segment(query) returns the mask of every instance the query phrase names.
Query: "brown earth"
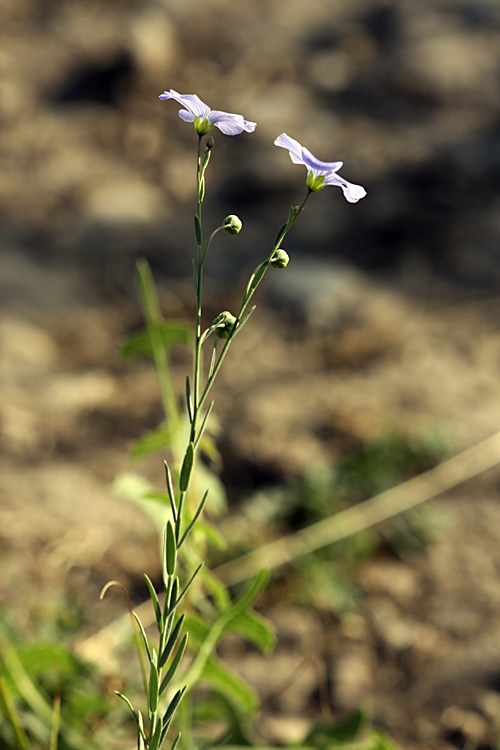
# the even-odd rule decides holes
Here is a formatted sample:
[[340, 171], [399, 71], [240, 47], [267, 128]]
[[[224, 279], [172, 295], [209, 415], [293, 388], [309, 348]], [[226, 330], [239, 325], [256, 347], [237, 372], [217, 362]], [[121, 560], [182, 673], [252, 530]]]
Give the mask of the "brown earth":
[[[122, 609], [112, 597], [98, 602], [99, 589], [110, 579], [122, 579], [136, 603], [145, 597], [142, 572], [158, 570], [156, 530], [146, 514], [111, 493], [113, 478], [132, 467], [128, 451], [133, 439], [159, 422], [159, 402], [154, 374], [148, 362], [119, 363], [116, 353], [119, 340], [141, 323], [133, 289], [134, 258], [146, 254], [160, 281], [165, 315], [187, 317], [193, 188], [193, 132], [177, 119], [175, 106], [156, 99], [165, 87], [198, 94], [212, 106], [238, 112], [260, 123], [255, 134], [231, 140], [217, 134], [205, 215], [240, 212], [246, 228], [242, 235], [217, 246], [211, 266], [210, 315], [232, 305], [244, 275], [256, 265], [290, 203], [300, 201], [303, 175], [271, 141], [284, 130], [324, 159], [343, 158], [345, 177], [368, 187], [368, 197], [355, 207], [345, 203], [339, 191], [323, 190], [289, 237], [290, 268], [266, 278], [265, 300], [235, 345], [216, 391], [220, 447], [232, 506], [223, 528], [235, 535], [253, 490], [301, 476], [311, 466], [334, 465], [350, 447], [391, 432], [406, 440], [438, 430], [455, 453], [498, 431], [500, 425], [498, 235], [500, 13], [496, 2], [325, 0], [237, 3], [218, 0], [79, 2], [65, 0], [4, 0], [0, 8], [0, 209], [1, 213], [0, 430], [0, 598], [19, 627], [33, 635], [63, 602], [77, 602], [85, 611], [79, 638], [93, 635]], [[260, 690], [264, 706], [259, 732], [267, 741], [295, 740], [326, 705], [325, 685], [333, 712], [363, 703], [404, 748], [498, 747], [500, 732], [500, 571], [498, 469], [429, 502], [439, 529], [426, 549], [399, 558], [386, 550], [353, 566], [349, 574], [362, 595], [356, 609], [305, 609], [291, 595], [297, 570], [282, 571], [261, 605], [279, 629], [276, 656], [266, 659], [229, 642], [224, 656]], [[141, 463], [138, 470], [162, 487], [162, 456]], [[189, 359], [178, 351], [175, 368], [181, 386]], [[269, 538], [283, 530], [271, 523]], [[364, 271], [345, 267], [346, 258]]]

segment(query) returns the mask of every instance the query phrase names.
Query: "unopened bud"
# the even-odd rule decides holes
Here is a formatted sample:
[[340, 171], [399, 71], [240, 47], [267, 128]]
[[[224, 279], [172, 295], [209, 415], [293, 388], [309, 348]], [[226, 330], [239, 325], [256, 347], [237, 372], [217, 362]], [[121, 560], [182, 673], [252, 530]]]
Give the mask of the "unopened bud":
[[270, 260], [270, 264], [273, 268], [282, 269], [288, 265], [289, 261], [289, 257], [286, 251], [280, 248], [273, 253], [273, 254]]
[[241, 231], [242, 227], [242, 223], [240, 219], [235, 215], [229, 215], [224, 219], [223, 226], [226, 233], [233, 235], [237, 234]]
[[214, 147], [214, 140], [212, 136], [211, 136], [207, 139], [206, 146], [206, 150], [209, 151]]
[[227, 339], [231, 334], [234, 328], [235, 323], [236, 319], [230, 312], [224, 311], [215, 318], [212, 324], [215, 330], [215, 334], [218, 338], [223, 339]]

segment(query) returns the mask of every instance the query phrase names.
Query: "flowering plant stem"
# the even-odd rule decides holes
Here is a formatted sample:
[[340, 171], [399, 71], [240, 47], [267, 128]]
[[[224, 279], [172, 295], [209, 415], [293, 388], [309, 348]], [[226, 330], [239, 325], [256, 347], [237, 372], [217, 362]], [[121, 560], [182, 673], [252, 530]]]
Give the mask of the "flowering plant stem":
[[[198, 134], [197, 178], [197, 207], [194, 219], [195, 237], [197, 248], [197, 262], [193, 261], [193, 277], [196, 299], [193, 375], [193, 389], [188, 375], [186, 379], [186, 409], [189, 426], [189, 437], [179, 471], [172, 472], [165, 461], [167, 492], [171, 515], [164, 533], [162, 560], [163, 582], [165, 596], [162, 604], [150, 578], [146, 579], [154, 609], [158, 638], [157, 649], [151, 645], [140, 620], [136, 617], [149, 667], [149, 674], [146, 686], [148, 722], [147, 727], [141, 714], [126, 697], [120, 694], [135, 718], [138, 732], [138, 750], [159, 750], [165, 741], [177, 709], [185, 693], [191, 691], [201, 679], [209, 663], [214, 668], [213, 655], [219, 641], [233, 621], [251, 606], [265, 583], [265, 576], [259, 575], [247, 591], [233, 604], [225, 590], [222, 599], [225, 603], [209, 627], [202, 625], [205, 633], [182, 680], [185, 687], [174, 689], [175, 676], [185, 650], [188, 636], [185, 630], [185, 615], [177, 616], [178, 608], [202, 567], [202, 562], [181, 588], [181, 579], [185, 579], [184, 568], [193, 560], [189, 552], [181, 560], [179, 554], [201, 514], [207, 499], [208, 489], [189, 519], [186, 503], [195, 464], [196, 454], [213, 406], [204, 409], [209, 394], [231, 344], [254, 310], [248, 307], [269, 266], [284, 268], [289, 259], [280, 244], [304, 208], [312, 191], [308, 188], [301, 205], [291, 208], [288, 218], [277, 232], [269, 256], [251, 273], [236, 317], [227, 312], [221, 313], [206, 330], [202, 331], [202, 296], [205, 261], [213, 240], [223, 229], [229, 234], [238, 234], [242, 222], [235, 216], [228, 216], [203, 244], [202, 208], [205, 192], [205, 176], [214, 144], [210, 136], [203, 150], [203, 134]], [[180, 415], [167, 356], [162, 347], [161, 332], [158, 323], [161, 318], [156, 296], [150, 292], [152, 283], [150, 272], [141, 267], [139, 281], [144, 315], [160, 383], [163, 405], [170, 424], [179, 424]], [[211, 335], [215, 335], [211, 360], [204, 383], [202, 347]], [[183, 744], [189, 743], [189, 718], [191, 711], [186, 707], [179, 716], [185, 732]], [[220, 338], [224, 340], [223, 348], [217, 357], [217, 345]], [[179, 732], [170, 745], [173, 750], [181, 738]], [[162, 705], [164, 693], [170, 697], [166, 707]], [[182, 568], [181, 578], [177, 573]]]

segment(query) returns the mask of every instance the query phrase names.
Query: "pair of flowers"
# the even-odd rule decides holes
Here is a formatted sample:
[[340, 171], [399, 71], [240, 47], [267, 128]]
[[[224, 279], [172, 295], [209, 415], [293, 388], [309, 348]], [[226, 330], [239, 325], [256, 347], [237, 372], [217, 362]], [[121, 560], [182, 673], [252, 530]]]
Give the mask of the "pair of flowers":
[[[292, 163], [304, 165], [308, 169], [307, 182], [308, 191], [315, 192], [328, 185], [340, 186], [347, 201], [355, 203], [366, 195], [366, 190], [361, 186], [350, 183], [339, 176], [337, 172], [342, 166], [343, 162], [323, 162], [318, 159], [306, 148], [283, 132], [274, 140], [275, 145], [288, 149]], [[165, 91], [159, 98], [163, 100], [174, 99], [184, 107], [179, 112], [179, 117], [186, 122], [194, 122], [196, 132], [201, 137], [207, 134], [214, 125], [223, 133], [227, 135], [237, 135], [243, 132], [254, 132], [257, 123], [247, 121], [240, 115], [210, 109], [207, 105], [202, 102], [197, 95], [182, 95], [171, 89], [169, 92]]]

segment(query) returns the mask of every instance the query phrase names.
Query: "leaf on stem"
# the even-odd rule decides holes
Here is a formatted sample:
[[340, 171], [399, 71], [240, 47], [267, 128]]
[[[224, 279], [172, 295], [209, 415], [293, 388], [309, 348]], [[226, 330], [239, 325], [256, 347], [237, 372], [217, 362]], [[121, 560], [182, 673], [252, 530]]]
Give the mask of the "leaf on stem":
[[152, 658], [152, 655], [148, 641], [144, 628], [137, 614], [133, 611], [133, 615], [138, 625], [146, 650], [149, 661], [151, 662]]
[[192, 400], [191, 397], [191, 392], [189, 376], [188, 374], [186, 377], [186, 402], [189, 419], [191, 424], [193, 420]]
[[196, 577], [203, 566], [203, 563], [200, 564], [193, 574], [191, 578], [175, 603], [174, 607], [169, 608], [173, 611], [173, 608], [177, 607], [189, 590], [193, 583]]
[[150, 665], [150, 674], [148, 694], [148, 700], [149, 708], [152, 713], [156, 712], [158, 705], [159, 694], [158, 687], [159, 682], [158, 675], [158, 668], [156, 664], [154, 658]]
[[266, 260], [258, 267], [251, 280], [250, 287], [253, 291], [257, 287], [266, 271], [269, 264], [269, 260]]
[[165, 564], [167, 573], [169, 577], [173, 576], [175, 572], [177, 548], [174, 530], [170, 521], [167, 521], [165, 536], [166, 536], [165, 551]]
[[162, 615], [161, 608], [159, 602], [158, 597], [153, 584], [147, 574], [144, 574], [145, 579], [149, 590], [155, 613], [156, 621], [161, 634], [163, 627]]
[[188, 638], [188, 634], [184, 634], [178, 649], [172, 662], [161, 683], [159, 690], [159, 693], [161, 696], [168, 686], [176, 672], [181, 660], [185, 650]]
[[217, 344], [219, 340], [216, 336], [214, 343], [211, 360], [210, 366], [209, 368], [208, 379], [210, 379], [213, 373], [216, 361]]
[[186, 529], [179, 543], [179, 549], [183, 543], [186, 539], [199, 517], [203, 509], [206, 502], [209, 490], [207, 489], [197, 509], [193, 518]]
[[242, 328], [247, 322], [251, 315], [254, 311], [256, 308], [255, 304], [245, 315], [238, 324], [238, 325], [233, 337], [239, 333]]
[[194, 450], [196, 450], [202, 437], [204, 432], [210, 415], [214, 405], [214, 401], [213, 399], [203, 419], [203, 421], [199, 431], [198, 435], [194, 444]]
[[173, 649], [182, 629], [185, 618], [184, 613], [179, 619], [174, 627], [170, 636], [161, 654], [159, 660], [158, 665], [161, 669], [164, 666], [170, 655]]
[[292, 216], [293, 206], [292, 208], [289, 217], [288, 221], [283, 224], [280, 228], [276, 234], [274, 241], [273, 248], [276, 249], [279, 245], [284, 237], [286, 233], [288, 228], [288, 224]]
[[175, 495], [172, 482], [171, 473], [168, 465], [166, 461], [164, 461], [167, 489], [172, 511], [174, 522], [176, 522], [177, 518], [177, 511], [175, 501]]
[[185, 493], [188, 488], [194, 461], [194, 446], [192, 442], [190, 442], [187, 448], [182, 465], [179, 484], [181, 492]]
[[164, 726], [170, 723], [174, 713], [178, 706], [187, 688], [185, 687], [177, 691], [169, 705], [164, 715], [163, 720], [163, 724]]
[[194, 286], [195, 294], [198, 294], [198, 274], [196, 266], [194, 259], [193, 258], [192, 263], [193, 280]]
[[198, 215], [199, 214], [195, 214], [194, 220], [195, 232], [196, 240], [198, 247], [201, 247], [202, 243], [202, 229], [200, 219]]

